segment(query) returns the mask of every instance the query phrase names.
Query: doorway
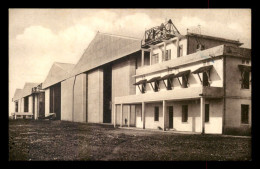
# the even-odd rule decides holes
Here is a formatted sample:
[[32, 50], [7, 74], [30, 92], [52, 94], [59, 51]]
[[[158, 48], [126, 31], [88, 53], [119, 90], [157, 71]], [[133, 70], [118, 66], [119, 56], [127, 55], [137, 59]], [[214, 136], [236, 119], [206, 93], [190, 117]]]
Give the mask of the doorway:
[[103, 67], [103, 95], [103, 123], [111, 123], [111, 119], [112, 101], [111, 93], [112, 83], [112, 69], [111, 65], [108, 64]]
[[59, 83], [51, 87], [50, 88], [50, 113], [54, 113], [56, 114], [56, 118], [57, 120], [61, 120], [61, 84]]
[[169, 128], [172, 129], [173, 129], [173, 106], [170, 106], [168, 107], [169, 111]]

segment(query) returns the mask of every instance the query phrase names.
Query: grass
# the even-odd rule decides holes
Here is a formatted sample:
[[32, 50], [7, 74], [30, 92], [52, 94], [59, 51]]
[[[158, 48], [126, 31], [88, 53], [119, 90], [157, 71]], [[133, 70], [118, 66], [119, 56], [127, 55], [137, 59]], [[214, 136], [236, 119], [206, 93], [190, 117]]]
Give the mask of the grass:
[[131, 160], [135, 161], [144, 160], [163, 160], [184, 161], [188, 160], [219, 161], [246, 161], [251, 160], [251, 138], [232, 137], [219, 135], [181, 134], [176, 133], [139, 130], [115, 129], [109, 125], [103, 125], [57, 121], [51, 121], [45, 120], [41, 121], [21, 120], [9, 120], [9, 161], [20, 160], [30, 161], [47, 160], [124, 160]]

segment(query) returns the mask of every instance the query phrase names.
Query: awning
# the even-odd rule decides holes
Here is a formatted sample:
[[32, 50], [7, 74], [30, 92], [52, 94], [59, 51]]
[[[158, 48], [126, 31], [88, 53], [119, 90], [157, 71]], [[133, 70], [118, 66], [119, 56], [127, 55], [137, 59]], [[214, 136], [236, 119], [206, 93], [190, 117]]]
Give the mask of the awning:
[[147, 81], [147, 83], [155, 82], [156, 81], [161, 79], [161, 77], [159, 76], [157, 77], [155, 77]]
[[190, 74], [190, 70], [186, 70], [188, 71], [184, 71], [180, 72], [173, 77], [176, 78], [184, 76]]
[[134, 85], [138, 85], [146, 83], [148, 81], [145, 79], [143, 80], [141, 80], [133, 84]]
[[240, 70], [241, 71], [251, 72], [251, 66], [243, 65], [238, 65], [238, 67]]
[[159, 80], [163, 80], [168, 79], [174, 77], [175, 74], [173, 73], [171, 74], [169, 74], [164, 76]]
[[208, 71], [212, 69], [213, 65], [208, 65], [210, 66], [204, 66], [199, 68], [192, 72], [193, 74], [202, 73]]

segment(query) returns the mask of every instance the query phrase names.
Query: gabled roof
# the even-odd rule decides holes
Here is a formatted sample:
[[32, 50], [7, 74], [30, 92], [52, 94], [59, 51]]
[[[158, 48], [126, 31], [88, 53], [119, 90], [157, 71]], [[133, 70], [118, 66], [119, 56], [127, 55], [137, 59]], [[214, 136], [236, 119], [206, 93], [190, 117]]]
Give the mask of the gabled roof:
[[54, 62], [54, 63], [51, 68], [45, 80], [42, 84], [42, 89], [44, 89], [48, 87], [53, 85], [62, 81], [68, 77], [69, 73], [73, 68], [75, 66], [74, 64], [64, 63]]
[[25, 83], [24, 87], [22, 91], [21, 97], [25, 97], [32, 94], [32, 88], [37, 86], [38, 85], [40, 84], [38, 83]]
[[16, 89], [15, 92], [13, 99], [13, 101], [15, 101], [21, 98], [22, 90], [23, 89]]
[[71, 71], [70, 76], [73, 76], [92, 69], [99, 66], [115, 60], [135, 52], [141, 50], [141, 39], [115, 35], [103, 33], [98, 32], [95, 37], [89, 45], [78, 62], [75, 66], [73, 70]]

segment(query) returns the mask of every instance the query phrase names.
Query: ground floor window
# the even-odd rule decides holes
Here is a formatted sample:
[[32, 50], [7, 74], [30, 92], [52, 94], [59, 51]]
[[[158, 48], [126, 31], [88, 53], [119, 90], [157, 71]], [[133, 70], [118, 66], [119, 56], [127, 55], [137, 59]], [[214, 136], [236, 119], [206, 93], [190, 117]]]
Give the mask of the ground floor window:
[[188, 120], [188, 105], [182, 105], [182, 122], [187, 122]]
[[209, 104], [205, 104], [205, 122], [209, 122]]
[[155, 106], [157, 107], [154, 107], [154, 121], [159, 121], [159, 107]]
[[242, 104], [241, 107], [241, 123], [244, 124], [248, 124], [249, 122], [249, 105], [246, 105]]

